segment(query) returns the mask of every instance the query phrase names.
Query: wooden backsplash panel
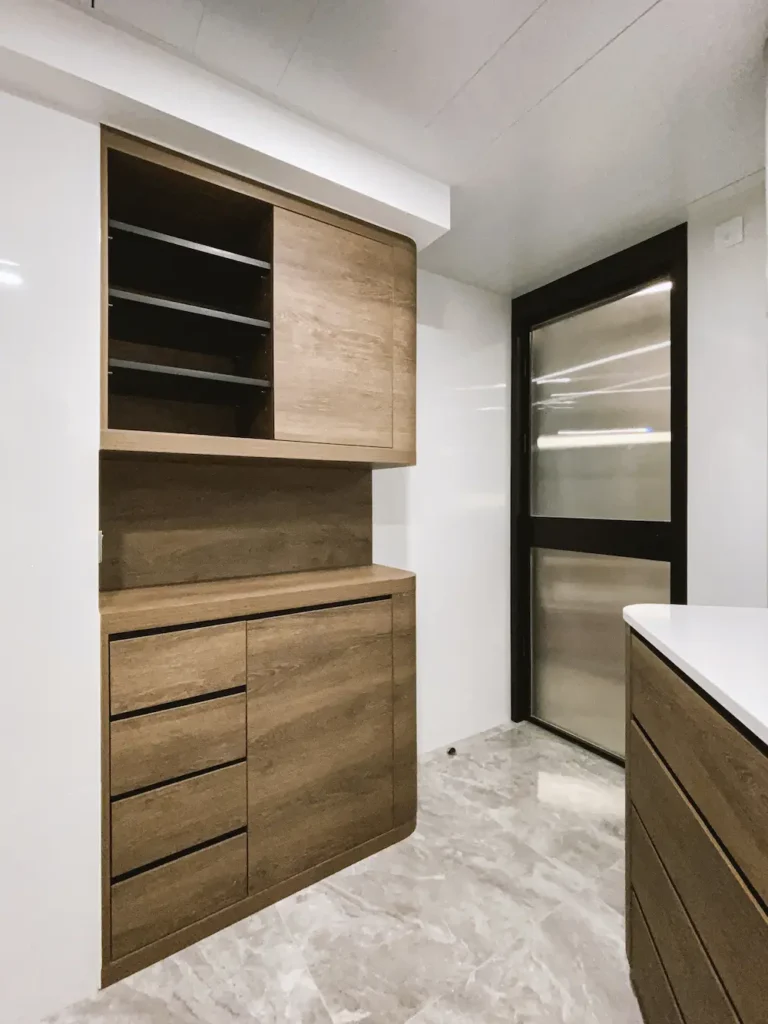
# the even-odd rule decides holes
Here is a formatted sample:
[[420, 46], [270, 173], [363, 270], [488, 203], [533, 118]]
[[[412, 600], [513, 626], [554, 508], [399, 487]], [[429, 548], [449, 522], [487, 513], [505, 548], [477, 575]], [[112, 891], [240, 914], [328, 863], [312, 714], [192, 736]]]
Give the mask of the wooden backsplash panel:
[[372, 557], [372, 517], [371, 473], [369, 468], [270, 464], [162, 461], [139, 457], [101, 460], [101, 527], [104, 536], [100, 583], [102, 590], [110, 590], [370, 564]]

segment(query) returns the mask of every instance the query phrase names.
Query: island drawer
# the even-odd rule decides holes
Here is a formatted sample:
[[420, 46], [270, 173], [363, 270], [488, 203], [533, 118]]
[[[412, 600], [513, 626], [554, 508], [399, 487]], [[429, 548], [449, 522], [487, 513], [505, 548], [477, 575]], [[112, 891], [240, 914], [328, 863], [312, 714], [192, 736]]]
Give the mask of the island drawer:
[[631, 654], [631, 710], [698, 809], [764, 901], [768, 904], [768, 858], [765, 845], [768, 827], [768, 757], [638, 638], [633, 635]]
[[636, 811], [632, 808], [628, 825], [628, 838], [632, 867], [632, 886], [661, 959], [674, 994], [686, 1021], [696, 1021], [700, 1024], [739, 1024], [730, 1001], [679, 897]]
[[[743, 1024], [765, 1024], [765, 966], [768, 961], [768, 917], [759, 902], [747, 887], [732, 863], [635, 722], [629, 729], [629, 773], [631, 801], [679, 897]], [[636, 848], [630, 848], [630, 879], [634, 880], [638, 866], [634, 862]]]
[[651, 936], [648, 926], [634, 892], [631, 892], [628, 910], [628, 926], [633, 953], [632, 979], [645, 1020], [654, 1024], [686, 1024], [681, 1016], [669, 983], [662, 966], [657, 949]]

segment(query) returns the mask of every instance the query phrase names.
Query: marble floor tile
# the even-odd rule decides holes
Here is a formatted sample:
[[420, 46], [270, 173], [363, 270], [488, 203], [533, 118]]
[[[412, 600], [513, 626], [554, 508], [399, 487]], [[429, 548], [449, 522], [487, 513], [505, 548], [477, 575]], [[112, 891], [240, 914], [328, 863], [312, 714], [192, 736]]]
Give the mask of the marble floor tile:
[[438, 750], [420, 763], [420, 822], [413, 836], [108, 989], [89, 1002], [50, 1019], [50, 1024], [359, 1024], [641, 1024], [626, 974], [623, 916], [624, 882], [623, 853], [624, 779], [620, 768], [530, 724], [502, 727], [458, 744], [455, 757]]
[[316, 985], [306, 968], [300, 951], [291, 940], [277, 911], [269, 908], [101, 992], [96, 998], [49, 1019], [50, 1024], [231, 1024], [236, 1021], [257, 1021], [262, 1024], [330, 1024], [331, 1019]]

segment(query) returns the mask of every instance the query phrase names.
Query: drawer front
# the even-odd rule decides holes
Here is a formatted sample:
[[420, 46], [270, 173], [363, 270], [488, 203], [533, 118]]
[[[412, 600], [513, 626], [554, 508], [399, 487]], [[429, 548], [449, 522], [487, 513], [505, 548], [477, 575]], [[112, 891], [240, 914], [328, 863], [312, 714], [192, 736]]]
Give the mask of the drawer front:
[[633, 893], [630, 898], [629, 911], [629, 921], [630, 939], [633, 956], [631, 975], [646, 1024], [685, 1024], [681, 1016], [645, 920], [636, 897]]
[[764, 901], [768, 903], [768, 758], [716, 710], [637, 638], [633, 636], [631, 651], [631, 677], [632, 711], [713, 830]]
[[727, 992], [744, 1024], [763, 1024], [765, 1017], [765, 966], [768, 962], [768, 918], [682, 791], [634, 722], [629, 731], [629, 772], [631, 800]]
[[206, 917], [244, 898], [247, 893], [247, 843], [245, 835], [239, 835], [112, 885], [112, 959], [116, 960], [144, 946]]
[[116, 715], [245, 685], [245, 622], [237, 622], [166, 632], [110, 642], [110, 692], [111, 714]]
[[241, 763], [118, 801], [112, 804], [112, 877], [117, 876], [152, 863], [243, 827], [246, 823], [246, 766]]
[[632, 887], [642, 908], [645, 919], [684, 1019], [697, 1024], [740, 1024], [730, 1002], [678, 896], [636, 812], [630, 813], [629, 836], [631, 859]]
[[248, 623], [248, 739], [250, 859], [250, 891], [261, 891], [393, 828], [393, 677], [391, 600], [385, 600], [272, 617]]
[[245, 757], [245, 694], [238, 694], [120, 720], [111, 724], [111, 791], [113, 796], [131, 792], [144, 787], [173, 779]]

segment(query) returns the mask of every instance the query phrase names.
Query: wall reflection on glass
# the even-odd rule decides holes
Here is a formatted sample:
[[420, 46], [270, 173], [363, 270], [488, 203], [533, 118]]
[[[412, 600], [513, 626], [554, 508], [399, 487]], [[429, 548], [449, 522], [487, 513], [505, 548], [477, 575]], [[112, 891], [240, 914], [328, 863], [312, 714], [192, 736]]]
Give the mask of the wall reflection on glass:
[[532, 554], [532, 709], [534, 716], [618, 755], [624, 754], [624, 731], [625, 685], [624, 681], [625, 633], [622, 609], [632, 603], [664, 603], [669, 601], [669, 563], [537, 548]]
[[531, 353], [532, 452], [531, 457], [531, 513], [540, 516], [661, 521], [670, 519], [670, 281], [661, 281], [632, 294], [533, 331]]

